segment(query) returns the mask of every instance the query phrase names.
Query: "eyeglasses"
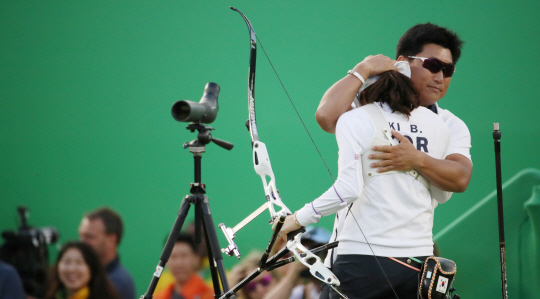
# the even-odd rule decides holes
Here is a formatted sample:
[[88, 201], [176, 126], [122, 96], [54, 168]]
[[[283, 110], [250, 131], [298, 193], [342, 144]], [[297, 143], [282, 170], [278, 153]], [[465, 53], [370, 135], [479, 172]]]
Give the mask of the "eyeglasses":
[[257, 289], [257, 285], [259, 284], [265, 287], [269, 285], [270, 285], [271, 279], [272, 279], [271, 275], [268, 275], [263, 278], [257, 281], [252, 281], [245, 285], [246, 291], [251, 292], [255, 291]]
[[413, 56], [408, 56], [408, 58], [414, 58], [422, 60], [423, 64], [421, 65], [426, 69], [435, 74], [436, 73], [440, 72], [442, 69], [443, 73], [443, 77], [447, 78], [452, 77], [455, 71], [455, 67], [453, 64], [449, 63], [445, 63], [436, 58], [429, 58]]

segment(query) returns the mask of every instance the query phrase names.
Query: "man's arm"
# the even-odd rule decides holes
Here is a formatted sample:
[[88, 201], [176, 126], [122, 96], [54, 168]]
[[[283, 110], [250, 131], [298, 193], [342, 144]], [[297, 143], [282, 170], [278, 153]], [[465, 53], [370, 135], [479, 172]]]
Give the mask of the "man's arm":
[[448, 156], [443, 160], [431, 157], [423, 152], [419, 151], [411, 144], [409, 140], [397, 132], [393, 130], [392, 133], [400, 142], [397, 146], [376, 146], [372, 149], [382, 152], [377, 154], [372, 154], [367, 158], [374, 159], [380, 159], [382, 160], [371, 164], [372, 167], [378, 167], [378, 172], [384, 172], [392, 170], [404, 171], [414, 169], [424, 176], [433, 185], [445, 191], [456, 192], [460, 193], [465, 191], [470, 181], [472, 173], [472, 164], [470, 160], [461, 154], [452, 154]]
[[472, 162], [464, 156], [460, 154], [453, 154], [446, 157], [444, 160], [435, 159], [422, 152], [426, 158], [425, 163], [417, 168], [415, 168], [435, 186], [442, 190], [460, 193], [465, 191], [470, 181], [472, 173]]
[[[362, 83], [359, 79], [351, 75], [347, 75], [332, 86], [326, 91], [321, 100], [316, 113], [316, 119], [321, 128], [328, 133], [335, 133], [335, 129], [338, 118], [344, 113], [351, 109], [351, 105]], [[353, 69], [361, 75], [365, 80], [371, 76], [375, 76], [383, 72], [390, 70], [398, 70], [394, 65], [395, 61], [386, 56], [379, 54], [379, 55], [366, 57], [363, 61], [356, 65]]]

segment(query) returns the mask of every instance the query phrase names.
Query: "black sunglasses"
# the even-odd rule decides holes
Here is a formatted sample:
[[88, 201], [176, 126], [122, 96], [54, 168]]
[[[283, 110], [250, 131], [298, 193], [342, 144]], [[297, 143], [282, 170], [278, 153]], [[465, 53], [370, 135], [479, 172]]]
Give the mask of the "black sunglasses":
[[452, 77], [455, 71], [455, 67], [453, 64], [449, 63], [445, 63], [436, 58], [429, 58], [413, 56], [408, 56], [408, 58], [414, 58], [422, 60], [423, 63], [422, 66], [434, 74], [440, 72], [442, 69], [444, 78]]

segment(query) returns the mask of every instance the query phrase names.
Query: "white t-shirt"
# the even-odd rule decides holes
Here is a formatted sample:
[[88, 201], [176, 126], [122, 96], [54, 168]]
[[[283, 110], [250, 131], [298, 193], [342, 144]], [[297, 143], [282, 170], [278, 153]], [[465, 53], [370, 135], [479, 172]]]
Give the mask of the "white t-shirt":
[[443, 120], [446, 124], [450, 131], [450, 143], [445, 157], [454, 154], [460, 154], [468, 158], [472, 162], [470, 153], [471, 143], [471, 138], [470, 133], [467, 126], [463, 121], [448, 110], [439, 107], [438, 104], [435, 104], [437, 108], [437, 113]]
[[[318, 220], [317, 215], [327, 216], [343, 208], [342, 202], [352, 203], [351, 214], [339, 220], [342, 227], [338, 236], [339, 241], [338, 254], [360, 254], [398, 257], [431, 255], [433, 251], [432, 232], [434, 206], [428, 189], [420, 182], [410, 175], [403, 173], [393, 173], [377, 176], [369, 184], [364, 186], [360, 156], [372, 140], [374, 128], [370, 117], [364, 109], [360, 108], [345, 113], [339, 118], [336, 128], [336, 137], [339, 147], [338, 178], [332, 187], [321, 196], [298, 211], [297, 218], [301, 225], [308, 225]], [[416, 148], [437, 159], [444, 159], [450, 138], [450, 130], [440, 116], [421, 106], [413, 111], [409, 119], [401, 113], [393, 113], [387, 104], [383, 104], [383, 113], [391, 128], [408, 138]], [[341, 215], [347, 214], [347, 207]]]

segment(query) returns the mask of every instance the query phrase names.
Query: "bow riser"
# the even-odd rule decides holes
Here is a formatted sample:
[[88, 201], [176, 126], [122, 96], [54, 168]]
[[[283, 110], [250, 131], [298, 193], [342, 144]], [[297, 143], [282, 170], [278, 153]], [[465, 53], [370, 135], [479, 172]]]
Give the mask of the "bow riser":
[[[271, 223], [281, 215], [290, 215], [291, 212], [282, 201], [275, 183], [275, 178], [270, 161], [266, 146], [263, 142], [257, 141], [253, 143], [253, 161], [255, 172], [261, 177], [263, 184], [267, 201], [270, 203], [269, 208], [271, 219]], [[276, 212], [275, 206], [281, 207], [280, 211]]]
[[314, 254], [302, 245], [300, 241], [304, 233], [298, 233], [293, 240], [288, 241], [287, 248], [295, 255], [296, 259], [308, 268], [313, 276], [318, 279], [325, 283], [335, 286], [341, 285], [338, 279], [324, 264], [318, 256]]

